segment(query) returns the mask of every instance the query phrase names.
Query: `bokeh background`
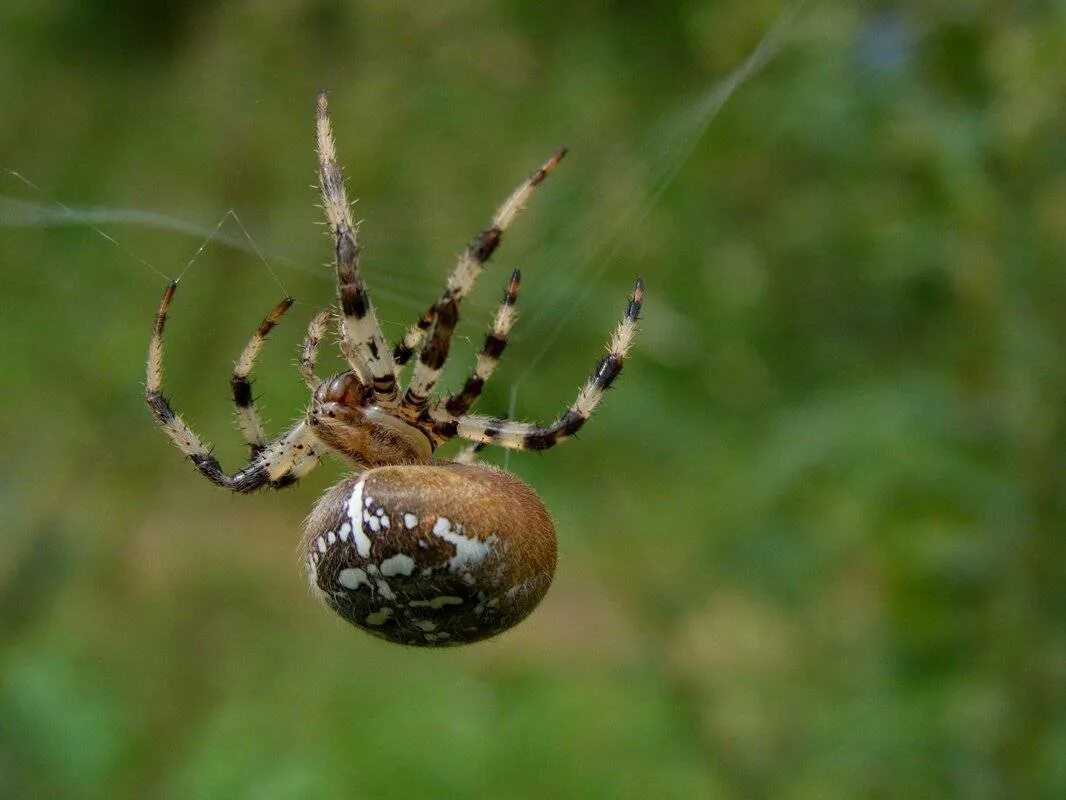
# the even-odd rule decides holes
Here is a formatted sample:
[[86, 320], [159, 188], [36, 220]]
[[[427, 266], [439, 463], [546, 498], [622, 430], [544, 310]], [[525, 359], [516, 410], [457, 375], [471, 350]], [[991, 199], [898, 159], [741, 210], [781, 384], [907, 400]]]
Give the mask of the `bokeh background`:
[[[332, 3], [319, 0], [113, 3], [102, 0], [6, 0], [0, 8], [0, 368], [0, 795], [6, 798], [871, 797], [1050, 798], [1066, 793], [1066, 262], [1066, 11], [1062, 3], [604, 2]], [[512, 229], [466, 310], [448, 386], [469, 366], [510, 268], [525, 274], [514, 342], [479, 410], [547, 420], [566, 404], [598, 356], [637, 272], [649, 285], [643, 331], [619, 385], [578, 440], [545, 455], [513, 455], [506, 464], [537, 489], [556, 517], [562, 552], [555, 587], [532, 619], [492, 643], [435, 653], [395, 648], [348, 628], [309, 597], [297, 545], [303, 515], [343, 468], [330, 464], [287, 492], [235, 498], [203, 482], [154, 427], [140, 394], [149, 325], [165, 279], [187, 269], [169, 327], [167, 391], [231, 467], [243, 457], [226, 392], [232, 358], [283, 288], [299, 301], [264, 352], [255, 389], [275, 431], [307, 401], [292, 365], [306, 319], [334, 293], [313, 187], [312, 102], [329, 87], [343, 162], [363, 225], [364, 271], [389, 335], [397, 335], [435, 294], [455, 255], [512, 187], [561, 142], [572, 152]]]

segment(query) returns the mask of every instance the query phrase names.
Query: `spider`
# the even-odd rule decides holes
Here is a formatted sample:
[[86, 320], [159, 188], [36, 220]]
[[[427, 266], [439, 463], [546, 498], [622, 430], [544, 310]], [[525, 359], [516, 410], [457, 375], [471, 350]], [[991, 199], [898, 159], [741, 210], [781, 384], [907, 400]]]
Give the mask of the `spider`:
[[[347, 621], [384, 639], [409, 645], [436, 646], [468, 643], [494, 636], [524, 619], [545, 595], [554, 573], [557, 548], [552, 519], [535, 492], [508, 471], [476, 462], [477, 452], [488, 443], [515, 450], [546, 450], [573, 435], [584, 425], [620, 372], [634, 336], [645, 288], [638, 277], [610, 344], [571, 406], [548, 426], [468, 414], [495, 369], [514, 321], [521, 274], [514, 270], [473, 370], [458, 393], [431, 398], [448, 355], [461, 301], [471, 291], [502, 236], [533, 193], [567, 153], [561, 147], [507, 198], [488, 226], [461, 253], [439, 298], [422, 314], [393, 349], [386, 344], [360, 273], [357, 235], [336, 154], [326, 93], [318, 95], [316, 125], [320, 191], [335, 254], [339, 308], [322, 310], [311, 319], [302, 348], [298, 372], [313, 395], [306, 414], [284, 434], [268, 442], [252, 396], [250, 374], [267, 336], [294, 301], [286, 297], [266, 316], [237, 359], [230, 381], [239, 429], [251, 449], [247, 465], [232, 474], [225, 472], [211, 450], [161, 395], [164, 327], [178, 281], [167, 285], [156, 315], [148, 352], [145, 397], [159, 425], [206, 479], [236, 493], [289, 486], [310, 472], [330, 450], [350, 462], [354, 471], [324, 494], [306, 520], [303, 546], [311, 591]], [[348, 370], [323, 380], [314, 373], [320, 341], [334, 323]], [[470, 443], [453, 461], [434, 458], [435, 449], [455, 436]], [[397, 375], [417, 351], [418, 358], [406, 388], [402, 390]]]

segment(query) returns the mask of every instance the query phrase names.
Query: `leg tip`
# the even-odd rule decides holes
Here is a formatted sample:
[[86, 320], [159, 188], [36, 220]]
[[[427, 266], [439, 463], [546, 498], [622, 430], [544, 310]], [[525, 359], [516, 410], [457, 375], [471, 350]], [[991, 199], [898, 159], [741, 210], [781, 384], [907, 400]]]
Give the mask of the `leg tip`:
[[329, 99], [328, 92], [324, 90], [320, 90], [316, 96], [316, 118], [319, 124], [328, 124], [329, 116]]
[[545, 163], [531, 175], [530, 181], [533, 186], [539, 185], [555, 168], [567, 153], [569, 149], [563, 145], [554, 152]]
[[178, 286], [178, 279], [174, 279], [169, 282], [166, 287], [163, 294], [160, 305], [164, 309], [169, 305], [171, 300], [175, 293]]

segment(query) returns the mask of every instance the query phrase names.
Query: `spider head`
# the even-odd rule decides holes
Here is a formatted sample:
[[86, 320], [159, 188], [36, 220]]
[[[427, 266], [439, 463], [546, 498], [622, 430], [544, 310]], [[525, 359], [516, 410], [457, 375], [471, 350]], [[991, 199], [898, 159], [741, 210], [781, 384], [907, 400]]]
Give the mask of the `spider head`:
[[307, 419], [315, 434], [324, 444], [366, 467], [394, 464], [425, 462], [431, 457], [432, 448], [425, 434], [375, 404], [372, 388], [362, 382], [354, 372], [348, 371], [323, 381], [315, 391]]
[[322, 382], [315, 391], [314, 398], [315, 407], [319, 407], [329, 416], [333, 416], [337, 412], [348, 409], [353, 410], [369, 406], [373, 398], [373, 393], [371, 388], [363, 383], [354, 372], [348, 371], [332, 377]]
[[348, 371], [327, 379], [320, 384], [314, 394], [308, 419], [321, 440], [333, 448], [344, 451], [350, 449], [344, 444], [351, 444], [352, 433], [366, 428], [366, 412], [373, 400], [373, 389], [362, 382], [354, 372]]

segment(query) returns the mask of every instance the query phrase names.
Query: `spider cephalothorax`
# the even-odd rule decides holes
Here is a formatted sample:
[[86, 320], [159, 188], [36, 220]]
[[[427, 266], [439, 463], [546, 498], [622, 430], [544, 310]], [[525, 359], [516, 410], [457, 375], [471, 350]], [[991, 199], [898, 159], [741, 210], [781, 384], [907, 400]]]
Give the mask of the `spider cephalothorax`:
[[349, 371], [324, 381], [314, 393], [308, 419], [316, 437], [330, 448], [346, 456], [358, 466], [365, 468], [395, 464], [426, 463], [433, 453], [432, 441], [426, 433], [387, 410], [374, 403], [373, 391], [362, 383], [354, 372]]
[[[485, 229], [460, 256], [439, 299], [427, 309], [393, 349], [386, 344], [360, 273], [356, 232], [336, 156], [325, 93], [318, 98], [317, 139], [323, 204], [335, 250], [339, 308], [320, 311], [310, 322], [302, 350], [300, 373], [313, 396], [306, 416], [278, 438], [268, 443], [253, 400], [249, 375], [267, 335], [293, 302], [286, 298], [269, 313], [237, 359], [230, 382], [240, 428], [252, 451], [246, 467], [228, 475], [207, 447], [161, 395], [163, 330], [177, 283], [169, 284], [161, 301], [149, 347], [145, 399], [162, 428], [204, 476], [217, 485], [241, 493], [288, 486], [312, 470], [329, 449], [355, 465], [355, 471], [323, 495], [306, 521], [304, 541], [309, 579], [316, 594], [349, 622], [388, 640], [411, 645], [451, 645], [477, 641], [504, 631], [528, 615], [547, 591], [556, 563], [556, 540], [550, 516], [535, 493], [511, 473], [474, 461], [478, 450], [489, 443], [512, 449], [547, 449], [574, 434], [587, 421], [618, 374], [635, 333], [645, 287], [639, 278], [605, 354], [571, 406], [547, 426], [468, 414], [507, 344], [521, 277], [514, 270], [475, 367], [458, 393], [431, 399], [446, 360], [461, 301], [469, 293], [506, 230], [535, 189], [566, 154], [561, 148], [511, 194]], [[324, 380], [314, 374], [319, 344], [332, 322], [337, 324], [341, 349], [350, 370]], [[451, 461], [432, 457], [437, 447], [456, 436], [473, 443]], [[419, 358], [402, 394], [396, 375], [417, 351]]]

